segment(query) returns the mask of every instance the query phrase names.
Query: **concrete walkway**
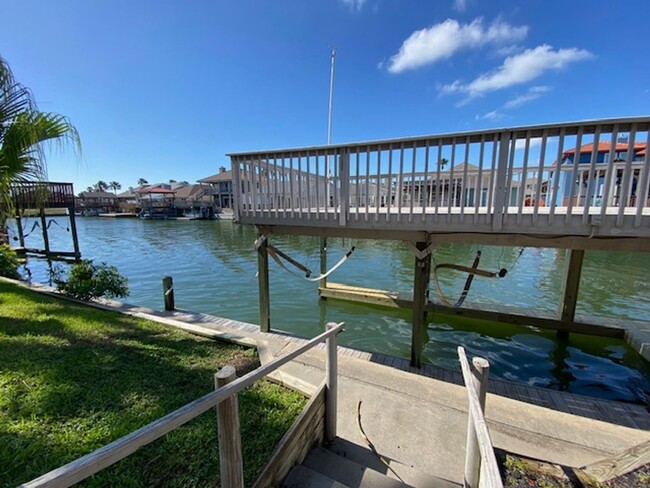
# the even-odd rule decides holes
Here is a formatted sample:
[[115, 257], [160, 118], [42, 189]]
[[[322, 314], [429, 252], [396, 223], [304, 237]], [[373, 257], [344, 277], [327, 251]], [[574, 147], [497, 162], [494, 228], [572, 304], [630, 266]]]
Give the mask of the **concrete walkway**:
[[[381, 454], [392, 460], [391, 466], [405, 465], [448, 480], [462, 483], [467, 417], [467, 396], [463, 386], [411, 373], [356, 357], [347, 348], [341, 348], [339, 356], [339, 389], [338, 436], [351, 443], [364, 445], [357, 419], [358, 404], [361, 400], [361, 421], [366, 434]], [[571, 467], [581, 467], [650, 440], [650, 431], [630, 428], [560, 412], [489, 393], [487, 401], [487, 417], [495, 446], [514, 453]], [[210, 331], [241, 343], [256, 341], [262, 362], [266, 363], [304, 343], [303, 339], [279, 333], [261, 334], [257, 326], [201, 314], [178, 311], [138, 314], [180, 327], [200, 327], [207, 336]], [[323, 380], [325, 363], [324, 344], [283, 367], [275, 378], [288, 386], [309, 393]]]

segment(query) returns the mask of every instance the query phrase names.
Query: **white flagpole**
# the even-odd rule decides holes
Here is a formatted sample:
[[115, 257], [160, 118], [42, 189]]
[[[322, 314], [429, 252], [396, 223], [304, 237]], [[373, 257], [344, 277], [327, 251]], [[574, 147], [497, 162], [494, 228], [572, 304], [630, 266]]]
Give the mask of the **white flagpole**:
[[[333, 106], [334, 84], [336, 50], [332, 48], [331, 57], [330, 89], [329, 96], [328, 125], [327, 145], [331, 145], [332, 133], [332, 118]], [[326, 206], [330, 206], [330, 181], [331, 177], [330, 164], [331, 155], [326, 158]]]

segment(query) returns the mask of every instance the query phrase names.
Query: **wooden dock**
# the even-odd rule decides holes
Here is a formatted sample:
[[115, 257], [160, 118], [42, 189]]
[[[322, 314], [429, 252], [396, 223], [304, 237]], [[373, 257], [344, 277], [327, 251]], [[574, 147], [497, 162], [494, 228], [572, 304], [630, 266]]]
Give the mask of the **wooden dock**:
[[[562, 412], [638, 429], [650, 430], [650, 414], [643, 406], [607, 400], [532, 386], [499, 379], [491, 378], [488, 385], [488, 391], [493, 394]], [[146, 318], [171, 319], [210, 330], [218, 334], [214, 338], [250, 345], [250, 338], [259, 341], [276, 341], [297, 346], [306, 343], [308, 339], [277, 331], [262, 333], [257, 325], [200, 313], [179, 310], [163, 312], [150, 312], [145, 315], [137, 314]], [[462, 375], [460, 370], [451, 370], [424, 363], [421, 368], [411, 367], [409, 359], [342, 346], [339, 346], [339, 354], [343, 356], [374, 363], [442, 381], [462, 385]], [[316, 348], [324, 349], [324, 344]]]

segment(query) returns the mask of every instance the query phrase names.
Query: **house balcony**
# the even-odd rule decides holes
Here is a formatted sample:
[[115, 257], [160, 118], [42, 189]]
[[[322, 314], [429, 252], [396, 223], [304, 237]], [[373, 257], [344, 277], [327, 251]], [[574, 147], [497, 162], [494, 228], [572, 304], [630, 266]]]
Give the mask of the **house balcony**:
[[507, 242], [517, 245], [531, 240], [569, 239], [589, 248], [610, 248], [612, 238], [633, 240], [632, 249], [650, 250], [650, 160], [629, 150], [625, 161], [614, 158], [615, 143], [606, 163], [600, 163], [595, 149], [589, 163], [566, 162], [565, 153], [589, 143], [596, 149], [602, 141], [616, 141], [623, 135], [631, 147], [647, 147], [650, 116], [521, 127], [314, 147], [231, 154], [236, 220], [270, 228], [275, 232], [315, 235], [350, 236], [395, 239], [410, 239], [425, 234], [435, 239]]

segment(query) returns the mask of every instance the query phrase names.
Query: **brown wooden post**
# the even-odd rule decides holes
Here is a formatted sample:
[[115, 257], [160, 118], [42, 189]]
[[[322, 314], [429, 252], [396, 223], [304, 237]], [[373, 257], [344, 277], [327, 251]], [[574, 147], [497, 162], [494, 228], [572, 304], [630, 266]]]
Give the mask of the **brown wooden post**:
[[[327, 272], [327, 237], [322, 237], [320, 240], [320, 274], [322, 275]], [[322, 278], [319, 282], [319, 287], [323, 288], [327, 288], [327, 278]]]
[[260, 328], [261, 332], [271, 332], [270, 301], [269, 275], [268, 258], [268, 237], [261, 236], [258, 240], [258, 245], [257, 249], [258, 255], [258, 281], [259, 295], [260, 317]]
[[[464, 483], [465, 488], [479, 488], [481, 458], [478, 440], [471, 414], [468, 417], [466, 452]], [[475, 357], [472, 361], [472, 383], [465, 386], [474, 389], [477, 393], [479, 399], [481, 410], [485, 413], [485, 408], [489, 369], [489, 363], [485, 358]]]
[[[337, 433], [337, 397], [338, 393], [337, 366], [337, 335], [333, 333], [326, 341], [327, 354], [326, 359], [326, 388], [325, 433], [325, 442], [331, 442], [335, 440]], [[338, 324], [330, 322], [326, 324], [326, 329], [329, 330], [335, 327]]]
[[49, 239], [48, 235], [47, 226], [45, 212], [44, 208], [40, 208], [40, 218], [41, 222], [42, 230], [44, 245], [46, 256], [48, 256], [48, 258], [50, 254]]
[[[411, 366], [419, 368], [421, 365], [421, 356], [422, 350], [425, 344], [425, 338], [427, 322], [427, 316], [426, 307], [429, 297], [429, 285], [431, 261], [431, 254], [429, 253], [423, 258], [415, 257], [413, 305], [412, 328]], [[424, 251], [427, 247], [427, 242], [417, 242], [416, 246], [419, 251]]]
[[24, 234], [22, 226], [22, 221], [21, 217], [19, 213], [17, 213], [16, 216], [16, 221], [19, 240], [20, 247], [24, 248], [25, 246]]
[[163, 287], [164, 309], [167, 311], [171, 311], [175, 310], [175, 303], [173, 283], [173, 278], [170, 276], [165, 276], [162, 280]]
[[[560, 312], [561, 316], [560, 319], [562, 323], [571, 323], [574, 321], [579, 289], [584, 254], [584, 250], [572, 249], [567, 251], [568, 257], [563, 286], [563, 291]], [[568, 337], [568, 330], [565, 329], [557, 331], [559, 336]]]
[[[243, 488], [244, 484], [243, 473], [243, 463], [242, 458], [238, 403], [238, 396], [235, 394], [217, 405], [218, 436], [220, 469], [220, 486], [227, 488]], [[228, 365], [215, 374], [215, 390], [236, 380], [236, 372], [234, 366]]]
[[81, 255], [80, 250], [78, 238], [76, 224], [76, 219], [74, 209], [73, 207], [69, 208], [68, 207], [68, 211], [70, 223], [70, 227], [72, 235], [75, 258], [77, 261], [81, 259]]

